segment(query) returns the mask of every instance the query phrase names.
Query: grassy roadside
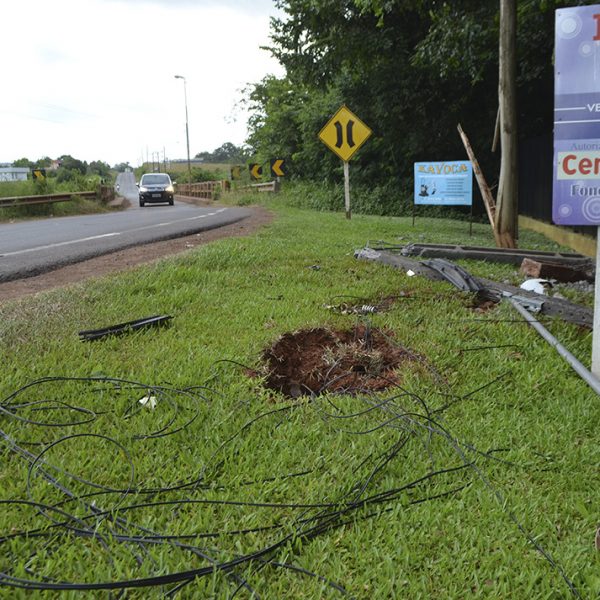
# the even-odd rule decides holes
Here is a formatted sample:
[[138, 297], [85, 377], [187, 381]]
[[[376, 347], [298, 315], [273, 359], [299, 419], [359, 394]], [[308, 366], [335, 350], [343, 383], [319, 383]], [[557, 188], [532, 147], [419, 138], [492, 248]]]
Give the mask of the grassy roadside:
[[[0, 207], [0, 223], [29, 219], [103, 213], [120, 209], [109, 206], [99, 201], [85, 198], [74, 197], [68, 201], [12, 207]], [[55, 179], [48, 179], [41, 185], [31, 181], [0, 182], [0, 198], [26, 196], [32, 196], [40, 194], [65, 193], [80, 191], [95, 191], [100, 182], [98, 178], [88, 178], [70, 182], [56, 183]]]
[[110, 206], [95, 200], [84, 198], [74, 197], [67, 201], [17, 207], [0, 207], [0, 223], [52, 217], [56, 217], [71, 216], [89, 214], [99, 214], [121, 210], [121, 206]]
[[[472, 239], [464, 222], [423, 219], [383, 218], [312, 212], [289, 207], [277, 199], [275, 223], [252, 237], [222, 240], [152, 266], [0, 305], [0, 395], [10, 407], [0, 427], [18, 446], [61, 470], [47, 468], [78, 500], [43, 482], [40, 461], [32, 467], [5, 444], [2, 451], [1, 490], [0, 525], [1, 536], [13, 535], [0, 547], [1, 570], [17, 578], [91, 582], [123, 580], [206, 567], [207, 575], [181, 588], [178, 598], [227, 597], [251, 598], [250, 586], [263, 598], [343, 598], [335, 583], [356, 598], [566, 598], [571, 584], [584, 599], [599, 593], [598, 558], [593, 545], [599, 503], [597, 434], [600, 412], [596, 397], [556, 354], [506, 306], [482, 315], [469, 310], [470, 299], [444, 284], [413, 278], [385, 266], [354, 260], [353, 251], [371, 240], [490, 244], [488, 226], [475, 224]], [[288, 400], [269, 393], [239, 365], [259, 368], [262, 350], [284, 332], [323, 325], [348, 329], [365, 317], [337, 314], [323, 307], [350, 296], [370, 301], [406, 292], [390, 311], [368, 317], [369, 325], [393, 332], [394, 340], [424, 357], [425, 368], [403, 367], [403, 385], [376, 396]], [[174, 316], [172, 326], [89, 344], [78, 342], [77, 331], [165, 312]], [[589, 360], [591, 335], [573, 326], [553, 322], [550, 330], [584, 362]], [[498, 279], [516, 279], [513, 267], [464, 262], [473, 274]], [[211, 566], [270, 548], [269, 552], [227, 574], [211, 572]], [[9, 396], [34, 379], [96, 377], [95, 382], [58, 380], [33, 386], [14, 397]], [[522, 232], [522, 247], [557, 248], [536, 234]], [[160, 597], [174, 585], [127, 593], [132, 598]], [[96, 506], [111, 513], [92, 516], [82, 496], [91, 493]], [[157, 409], [141, 409], [138, 399], [148, 394], [158, 397]], [[27, 591], [0, 588], [0, 598], [26, 598]], [[99, 378], [115, 378], [142, 383], [114, 385]], [[44, 505], [43, 511], [14, 501], [27, 499]], [[75, 532], [53, 526], [53, 521], [67, 522]], [[545, 559], [532, 543], [542, 548], [552, 560]]]

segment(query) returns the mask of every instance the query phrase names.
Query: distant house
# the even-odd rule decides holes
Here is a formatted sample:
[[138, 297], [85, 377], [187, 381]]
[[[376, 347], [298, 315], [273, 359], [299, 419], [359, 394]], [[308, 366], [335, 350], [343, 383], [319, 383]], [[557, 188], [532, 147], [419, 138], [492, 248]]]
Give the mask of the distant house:
[[26, 181], [28, 175], [30, 171], [28, 168], [7, 166], [8, 167], [0, 167], [0, 182], [22, 181]]

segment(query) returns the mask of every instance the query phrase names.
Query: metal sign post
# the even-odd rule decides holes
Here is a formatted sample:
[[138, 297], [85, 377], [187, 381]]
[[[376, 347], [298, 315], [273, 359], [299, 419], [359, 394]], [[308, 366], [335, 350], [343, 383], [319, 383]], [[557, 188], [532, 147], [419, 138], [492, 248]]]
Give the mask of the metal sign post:
[[344, 160], [344, 184], [345, 200], [345, 204], [346, 218], [351, 220], [350, 190], [349, 167], [349, 162]]
[[372, 132], [364, 123], [345, 106], [342, 106], [321, 130], [319, 137], [325, 145], [342, 159], [344, 167], [344, 185], [346, 218], [351, 219], [350, 197], [349, 160], [368, 138]]
[[[600, 303], [598, 300], [600, 297], [600, 274], [596, 270], [595, 285], [594, 318], [593, 325], [592, 352], [592, 358], [591, 371], [596, 377], [600, 377]], [[597, 228], [597, 233], [596, 269], [600, 262], [600, 227]]]
[[[593, 225], [600, 226], [600, 5], [561, 8], [556, 11], [555, 46], [554, 156], [553, 201], [553, 222], [559, 225]], [[592, 353], [592, 373], [600, 377], [600, 277], [596, 276]], [[596, 265], [600, 259], [600, 242], [597, 246]]]

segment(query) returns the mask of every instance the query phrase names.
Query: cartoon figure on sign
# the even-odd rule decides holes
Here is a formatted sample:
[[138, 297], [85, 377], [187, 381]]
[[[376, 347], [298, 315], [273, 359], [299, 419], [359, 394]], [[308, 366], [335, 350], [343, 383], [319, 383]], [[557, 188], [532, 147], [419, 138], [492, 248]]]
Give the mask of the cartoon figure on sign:
[[434, 196], [436, 192], [436, 187], [435, 182], [431, 182], [427, 183], [426, 180], [421, 180], [419, 196], [424, 197]]

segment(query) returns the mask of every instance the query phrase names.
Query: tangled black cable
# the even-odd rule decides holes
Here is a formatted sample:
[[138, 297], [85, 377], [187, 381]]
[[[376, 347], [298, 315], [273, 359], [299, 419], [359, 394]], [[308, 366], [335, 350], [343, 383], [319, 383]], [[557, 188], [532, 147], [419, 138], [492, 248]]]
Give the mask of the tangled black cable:
[[[36, 590], [125, 590], [131, 588], [159, 587], [169, 598], [199, 579], [222, 574], [234, 597], [243, 589], [256, 598], [260, 597], [251, 580], [268, 568], [310, 577], [338, 595], [353, 596], [344, 586], [283, 557], [292, 548], [352, 523], [460, 493], [476, 479], [484, 482], [499, 501], [503, 500], [476, 462], [494, 459], [491, 452], [480, 452], [454, 438], [442, 419], [441, 410], [428, 406], [425, 400], [395, 384], [395, 393], [383, 398], [368, 392], [354, 397], [340, 396], [334, 404], [327, 396], [311, 396], [253, 413], [250, 403], [242, 403], [228, 414], [242, 422], [220, 440], [218, 426], [209, 427], [214, 439], [195, 441], [207, 445], [202, 463], [187, 477], [176, 476], [158, 486], [150, 473], [150, 485], [139, 480], [138, 456], [148, 449], [158, 458], [164, 438], [176, 436], [180, 454], [190, 443], [191, 425], [212, 418], [213, 391], [201, 386], [179, 389], [105, 377], [89, 378], [43, 378], [23, 386], [0, 402], [1, 438], [9, 453], [27, 465], [21, 496], [0, 499], [0, 513], [30, 512], [36, 523], [0, 533], [0, 586]], [[228, 482], [222, 473], [257, 428], [265, 427], [271, 436], [280, 425], [291, 424], [299, 412], [314, 412], [336, 436], [368, 436], [372, 450], [348, 468], [348, 478], [316, 500], [302, 499], [297, 486], [286, 492], [286, 486], [328, 474], [329, 460], [257, 479]], [[88, 569], [89, 581], [75, 581], [64, 576], [64, 564], [48, 570], [44, 562], [78, 539], [87, 541], [86, 547], [93, 557], [106, 559], [114, 571], [121, 562], [137, 576], [110, 578]], [[195, 529], [193, 520], [188, 527], [172, 532], [146, 523], [155, 511], [169, 523], [186, 525], [184, 516], [205, 511], [239, 511], [240, 526]], [[95, 479], [73, 472], [73, 468], [95, 459], [86, 454], [98, 444], [110, 447], [121, 462], [113, 461]], [[427, 460], [413, 471], [401, 467], [414, 443], [425, 446]], [[509, 512], [510, 518], [564, 578], [575, 597], [579, 593], [555, 561]], [[272, 488], [279, 501], [230, 498], [236, 489], [246, 489], [257, 495]], [[175, 550], [189, 568], [165, 572], [160, 557]], [[42, 449], [35, 453], [16, 439], [21, 436]], [[122, 479], [119, 485], [103, 482], [116, 472]], [[69, 447], [85, 446], [77, 456], [69, 456]], [[121, 434], [106, 435], [108, 423]]]

